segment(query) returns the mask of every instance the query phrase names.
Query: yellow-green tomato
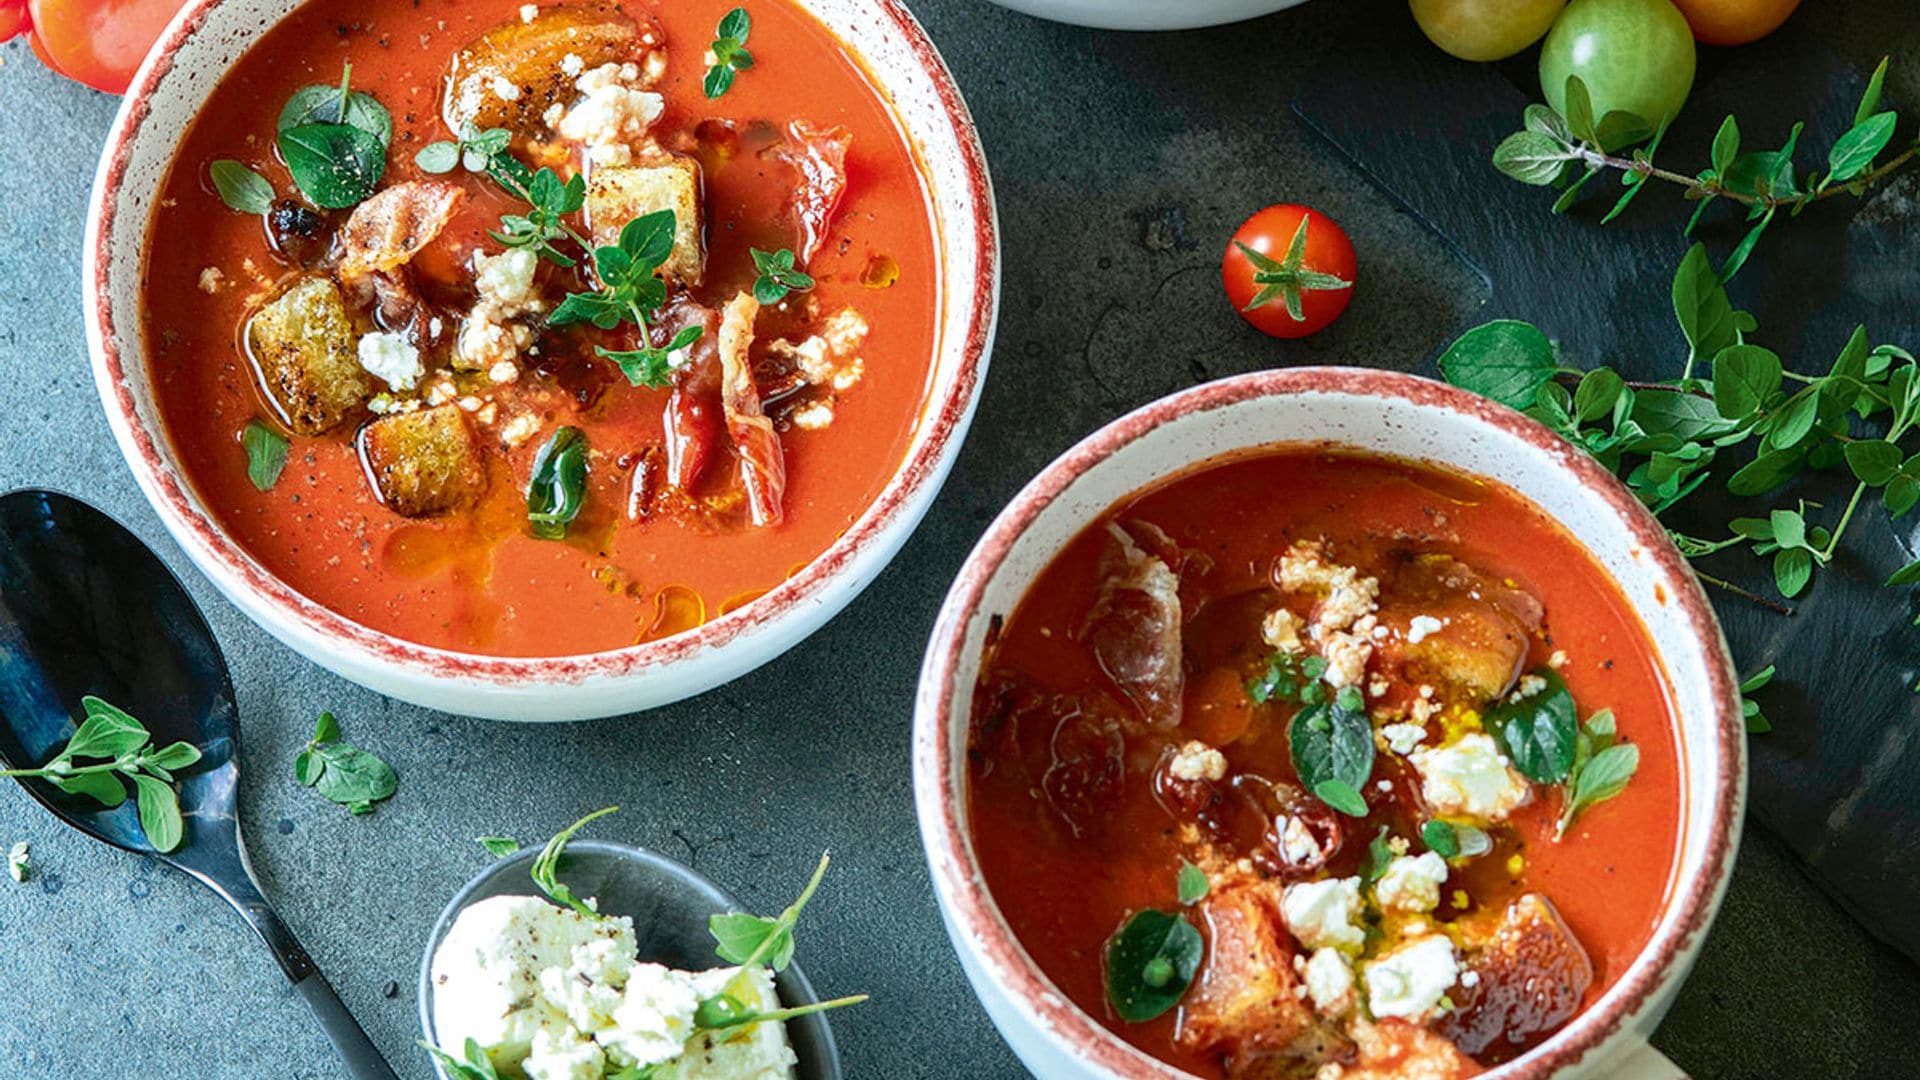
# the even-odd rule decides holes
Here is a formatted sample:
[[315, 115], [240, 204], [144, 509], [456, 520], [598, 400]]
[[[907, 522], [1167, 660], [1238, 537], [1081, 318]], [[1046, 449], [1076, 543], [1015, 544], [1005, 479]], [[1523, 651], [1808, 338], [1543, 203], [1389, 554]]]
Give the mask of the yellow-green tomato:
[[1409, 0], [1410, 10], [1423, 33], [1442, 50], [1463, 60], [1492, 61], [1512, 56], [1538, 41], [1549, 29], [1567, 0]]
[[1683, 14], [1668, 0], [1571, 0], [1548, 34], [1540, 59], [1542, 90], [1549, 105], [1565, 115], [1565, 92], [1569, 77], [1578, 75], [1588, 90], [1594, 119], [1599, 122], [1608, 112], [1626, 112], [1644, 120], [1649, 133], [1667, 117], [1677, 114], [1691, 90], [1696, 61], [1693, 35]]

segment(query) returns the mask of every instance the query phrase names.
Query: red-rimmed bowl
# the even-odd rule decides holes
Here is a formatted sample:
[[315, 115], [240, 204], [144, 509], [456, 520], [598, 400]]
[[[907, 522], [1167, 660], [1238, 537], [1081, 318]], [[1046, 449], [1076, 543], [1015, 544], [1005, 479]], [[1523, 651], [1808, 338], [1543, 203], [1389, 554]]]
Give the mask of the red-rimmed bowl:
[[1673, 697], [1684, 770], [1681, 847], [1666, 906], [1644, 950], [1602, 998], [1537, 1049], [1487, 1074], [1499, 1078], [1563, 1076], [1681, 1076], [1645, 1042], [1690, 966], [1721, 899], [1738, 843], [1745, 793], [1744, 733], [1733, 665], [1714, 615], [1683, 558], [1642, 504], [1597, 463], [1534, 421], [1464, 391], [1413, 376], [1356, 368], [1305, 368], [1227, 378], [1162, 399], [1107, 425], [1051, 464], [999, 515], [962, 568], [938, 619], [922, 670], [912, 742], [917, 813], [936, 893], [949, 933], [978, 996], [1007, 1041], [1037, 1075], [1053, 1078], [1178, 1078], [1186, 1075], [1125, 1043], [1076, 1006], [1042, 973], [1015, 937], [987, 888], [972, 846], [967, 807], [967, 748], [973, 692], [986, 639], [1059, 549], [1108, 508], [1145, 487], [1224, 455], [1283, 444], [1325, 444], [1433, 463], [1507, 485], [1554, 516], [1590, 550], [1643, 620]]
[[738, 677], [795, 645], [848, 603], [894, 555], [924, 514], [947, 474], [969, 424], [989, 355], [998, 294], [998, 236], [992, 192], [976, 130], [949, 72], [919, 25], [897, 0], [797, 0], [859, 57], [884, 93], [919, 159], [933, 208], [942, 279], [937, 341], [927, 399], [905, 456], [875, 501], [821, 556], [761, 598], [682, 635], [615, 651], [557, 658], [499, 658], [424, 647], [364, 627], [304, 597], [262, 567], [217, 524], [184, 477], [159, 420], [141, 335], [141, 278], [152, 207], [181, 136], [224, 74], [265, 32], [299, 5], [300, 0], [188, 0], [136, 76], [112, 128], [97, 174], [85, 234], [86, 325], [94, 375], [112, 431], [143, 492], [189, 557], [239, 609], [297, 651], [343, 676], [397, 698], [472, 716], [520, 720], [571, 720], [637, 711], [680, 699]]

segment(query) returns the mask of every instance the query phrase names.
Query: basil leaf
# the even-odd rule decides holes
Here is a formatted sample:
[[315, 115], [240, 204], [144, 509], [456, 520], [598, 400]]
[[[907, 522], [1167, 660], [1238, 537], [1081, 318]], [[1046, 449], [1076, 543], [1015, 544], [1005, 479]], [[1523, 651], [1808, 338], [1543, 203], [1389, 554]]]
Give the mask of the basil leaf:
[[533, 535], [542, 539], [564, 539], [569, 523], [575, 520], [584, 504], [587, 469], [587, 444], [585, 434], [578, 428], [562, 425], [536, 455], [527, 494], [528, 517]]
[[248, 460], [248, 478], [258, 491], [268, 491], [276, 484], [287, 462], [290, 446], [288, 439], [258, 419], [251, 419], [242, 430], [240, 440]]
[[1288, 737], [1291, 760], [1302, 785], [1334, 809], [1351, 816], [1365, 817], [1367, 807], [1360, 793], [1371, 774], [1375, 752], [1372, 728], [1363, 710], [1349, 708], [1345, 702], [1309, 705], [1296, 713], [1290, 725]]
[[358, 127], [328, 123], [309, 123], [280, 132], [277, 143], [297, 186], [317, 206], [335, 209], [352, 207], [370, 196], [386, 170], [386, 151], [379, 139]]
[[1210, 890], [1210, 882], [1206, 873], [1193, 863], [1183, 860], [1177, 876], [1177, 891], [1179, 902], [1183, 905], [1192, 905], [1205, 898]]
[[88, 796], [109, 809], [120, 806], [126, 800], [126, 791], [116, 773], [106, 772], [97, 772], [68, 777], [44, 776], [47, 781], [67, 794]]
[[1558, 675], [1550, 669], [1540, 669], [1533, 674], [1546, 681], [1541, 689], [1516, 701], [1504, 699], [1485, 710], [1485, 726], [1493, 732], [1516, 770], [1529, 779], [1539, 783], [1559, 783], [1567, 778], [1573, 765], [1578, 728], [1573, 697]]
[[1544, 333], [1531, 324], [1513, 320], [1495, 320], [1461, 334], [1438, 360], [1439, 369], [1449, 383], [1521, 411], [1534, 404], [1541, 388], [1551, 380], [1557, 368], [1557, 349]]
[[230, 208], [241, 213], [264, 214], [270, 209], [276, 194], [268, 181], [243, 163], [228, 158], [213, 161], [209, 168], [210, 177], [221, 199]]
[[1105, 948], [1107, 997], [1121, 1019], [1135, 1023], [1153, 1019], [1173, 1008], [1188, 989], [1205, 950], [1200, 932], [1183, 917], [1151, 908], [1138, 911], [1110, 937]]
[[1362, 876], [1369, 885], [1376, 882], [1383, 876], [1387, 866], [1395, 855], [1389, 840], [1389, 826], [1382, 825], [1369, 845], [1366, 858], [1362, 867]]
[[180, 846], [184, 838], [184, 824], [180, 811], [176, 794], [170, 785], [156, 778], [136, 773], [132, 778], [135, 784], [137, 812], [141, 827], [149, 842], [156, 851], [163, 853], [171, 852]]
[[1622, 793], [1638, 769], [1639, 759], [1639, 748], [1632, 744], [1619, 744], [1596, 753], [1579, 775], [1569, 796], [1571, 810], [1565, 817], [1568, 821], [1583, 810]]

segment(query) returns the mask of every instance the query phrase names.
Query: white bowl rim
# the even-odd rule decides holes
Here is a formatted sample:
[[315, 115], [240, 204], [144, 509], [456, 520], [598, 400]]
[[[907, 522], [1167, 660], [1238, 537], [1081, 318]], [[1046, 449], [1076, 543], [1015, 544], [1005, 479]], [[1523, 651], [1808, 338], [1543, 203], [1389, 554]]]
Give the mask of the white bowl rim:
[[[1735, 670], [1717, 619], [1697, 579], [1654, 516], [1606, 468], [1531, 418], [1470, 392], [1431, 379], [1380, 369], [1329, 366], [1253, 372], [1210, 382], [1161, 398], [1106, 425], [1060, 456], [1027, 485], [992, 523], [964, 564], [942, 608], [923, 664], [915, 710], [913, 753], [916, 811], [936, 893], [944, 902], [954, 939], [967, 939], [986, 976], [1017, 999], [1064, 1050], [1113, 1076], [1177, 1080], [1191, 1075], [1152, 1057], [1118, 1037], [1068, 999], [1027, 954], [991, 897], [958, 810], [966, 790], [950, 724], [957, 694], [971, 695], [973, 688], [952, 685], [966, 649], [965, 633], [988, 587], [1020, 537], [1080, 476], [1155, 428], [1180, 417], [1267, 397], [1327, 393], [1390, 398], [1451, 411], [1557, 454], [1572, 481], [1599, 493], [1629, 527], [1636, 542], [1666, 579], [1677, 584], [1669, 600], [1705, 648], [1716, 733], [1711, 745], [1694, 748], [1713, 778], [1711, 791], [1688, 791], [1689, 801], [1705, 797], [1711, 830], [1699, 868], [1678, 865], [1676, 881], [1685, 888], [1667, 895], [1660, 923], [1626, 972], [1591, 1006], [1537, 1048], [1482, 1075], [1499, 1080], [1543, 1080], [1592, 1056], [1596, 1061], [1614, 1052], [1613, 1040], [1683, 974], [1717, 911], [1737, 851], [1746, 791], [1745, 735]], [[1172, 477], [1197, 461], [1163, 471]]]
[[[863, 0], [898, 33], [931, 81], [959, 148], [971, 214], [935, 228], [973, 228], [973, 294], [954, 380], [942, 396], [931, 385], [918, 417], [915, 440], [878, 495], [827, 549], [762, 596], [684, 633], [615, 650], [555, 657], [494, 656], [426, 646], [369, 628], [308, 598], [262, 567], [212, 520], [190, 487], [164, 466], [166, 435], [141, 421], [129, 389], [108, 291], [117, 196], [129, 166], [132, 145], [150, 116], [146, 99], [173, 67], [175, 54], [226, 0], [190, 0], [174, 17], [134, 77], [110, 130], [96, 173], [85, 226], [82, 280], [89, 293], [83, 310], [96, 387], [125, 462], [169, 532], [226, 595], [245, 594], [243, 609], [290, 643], [365, 658], [391, 672], [493, 685], [568, 684], [617, 679], [660, 669], [756, 635], [816, 605], [838, 609], [833, 586], [858, 572], [857, 557], [871, 544], [912, 530], [958, 452], [986, 373], [998, 304], [1000, 254], [996, 203], [979, 134], [951, 72], [920, 24], [899, 0]], [[861, 61], [870, 78], [879, 83], [882, 74]], [[253, 42], [287, 16], [262, 26]], [[131, 224], [144, 235], [148, 221]]]

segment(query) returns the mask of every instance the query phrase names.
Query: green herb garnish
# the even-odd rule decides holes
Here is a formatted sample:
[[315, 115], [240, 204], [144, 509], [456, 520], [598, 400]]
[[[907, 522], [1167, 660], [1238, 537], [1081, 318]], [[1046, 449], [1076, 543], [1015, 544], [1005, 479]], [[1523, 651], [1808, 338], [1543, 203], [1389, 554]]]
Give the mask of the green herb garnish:
[[1149, 907], [1133, 914], [1108, 940], [1105, 947], [1106, 987], [1109, 1002], [1122, 1020], [1137, 1023], [1153, 1019], [1173, 1008], [1188, 989], [1205, 951], [1201, 934], [1186, 918]]
[[784, 248], [771, 253], [750, 247], [750, 255], [759, 275], [753, 287], [755, 298], [764, 306], [776, 304], [793, 291], [808, 291], [814, 287], [815, 279], [795, 267], [795, 254], [789, 249]]
[[1492, 839], [1486, 832], [1474, 826], [1438, 820], [1429, 820], [1423, 824], [1421, 831], [1422, 840], [1430, 850], [1446, 859], [1478, 857], [1492, 851]]
[[1362, 866], [1362, 876], [1367, 884], [1373, 884], [1383, 876], [1388, 865], [1395, 856], [1389, 835], [1389, 826], [1382, 825], [1369, 843], [1367, 854]]
[[664, 209], [631, 220], [622, 228], [617, 244], [598, 247], [593, 253], [596, 274], [603, 287], [599, 292], [569, 294], [548, 318], [552, 326], [586, 322], [607, 331], [627, 322], [639, 327], [640, 349], [615, 351], [596, 346], [596, 354], [615, 362], [634, 386], [665, 386], [674, 368], [674, 354], [682, 352], [702, 335], [699, 326], [684, 327], [664, 348], [648, 345], [649, 321], [666, 301], [666, 283], [657, 276], [658, 268], [671, 256], [676, 232], [675, 214]]
[[715, 59], [713, 65], [707, 69], [703, 84], [705, 97], [716, 100], [730, 89], [738, 72], [752, 69], [755, 60], [745, 46], [751, 27], [751, 15], [742, 7], [736, 7], [728, 12], [719, 22], [711, 50]]
[[[1621, 215], [1649, 179], [1676, 184], [1696, 207], [1684, 230], [1689, 235], [1714, 202], [1737, 204], [1749, 225], [1721, 269], [1722, 281], [1733, 277], [1777, 216], [1795, 217], [1813, 202], [1846, 193], [1858, 197], [1911, 164], [1920, 153], [1920, 143], [1909, 139], [1895, 155], [1880, 162], [1880, 156], [1893, 141], [1899, 119], [1894, 111], [1879, 109], [1888, 63], [1884, 58], [1871, 78], [1855, 112], [1852, 125], [1836, 139], [1826, 155], [1825, 170], [1800, 175], [1793, 159], [1805, 124], [1796, 122], [1781, 148], [1741, 151], [1742, 137], [1736, 118], [1728, 115], [1715, 134], [1705, 167], [1693, 174], [1657, 167], [1654, 160], [1666, 125], [1649, 126], [1645, 120], [1613, 112], [1595, 122], [1586, 86], [1576, 76], [1568, 79], [1565, 116], [1540, 103], [1525, 108], [1523, 129], [1503, 139], [1492, 155], [1495, 168], [1512, 178], [1531, 185], [1562, 188], [1552, 210], [1557, 214], [1572, 205], [1587, 182], [1604, 170], [1618, 170], [1624, 189], [1602, 223]], [[1618, 150], [1652, 135], [1651, 145], [1625, 155]]]
[[777, 973], [788, 966], [795, 950], [794, 929], [800, 914], [817, 889], [829, 865], [830, 857], [824, 853], [815, 871], [797, 899], [778, 916], [771, 918], [741, 913], [719, 913], [709, 918], [709, 929], [716, 942], [716, 954], [741, 968], [720, 991], [701, 1001], [695, 1010], [695, 1027], [704, 1030], [719, 1030], [769, 1020], [781, 1020], [867, 1001], [868, 994], [853, 995], [796, 1008], [760, 1011], [746, 1005], [739, 992], [749, 971], [764, 963]]
[[508, 837], [489, 836], [477, 837], [476, 842], [483, 846], [486, 851], [497, 858], [503, 858], [516, 853], [522, 848], [522, 844], [516, 839]]
[[1327, 805], [1348, 816], [1365, 817], [1369, 809], [1361, 792], [1371, 775], [1375, 754], [1373, 731], [1357, 692], [1350, 687], [1343, 689], [1334, 702], [1308, 705], [1295, 714], [1290, 724], [1288, 740], [1292, 762], [1302, 785]]
[[1326, 700], [1327, 688], [1321, 681], [1329, 665], [1322, 656], [1278, 651], [1269, 661], [1266, 672], [1245, 684], [1250, 699], [1257, 704], [1265, 704], [1271, 701], [1293, 701], [1305, 704], [1317, 704]]
[[527, 494], [528, 519], [531, 533], [540, 539], [564, 540], [569, 525], [577, 518], [585, 502], [588, 460], [586, 436], [581, 429], [570, 426], [559, 427], [535, 457]]
[[1742, 700], [1742, 714], [1747, 733], [1766, 733], [1772, 730], [1770, 720], [1762, 713], [1760, 704], [1750, 696], [1769, 684], [1776, 674], [1775, 665], [1769, 665], [1742, 682], [1739, 687]]
[[1352, 288], [1351, 282], [1331, 274], [1305, 269], [1303, 265], [1310, 215], [1303, 215], [1289, 243], [1284, 259], [1276, 260], [1237, 240], [1235, 245], [1255, 268], [1254, 283], [1263, 287], [1242, 310], [1251, 311], [1272, 303], [1276, 299], [1282, 300], [1289, 317], [1297, 322], [1304, 320], [1302, 293], [1309, 291], [1338, 291]]
[[41, 778], [69, 794], [88, 796], [109, 809], [121, 805], [127, 796], [121, 777], [134, 784], [138, 820], [150, 844], [159, 853], [170, 853], [184, 841], [184, 823], [178, 804], [175, 774], [200, 761], [202, 752], [192, 744], [179, 741], [160, 749], [153, 746], [150, 733], [140, 721], [100, 698], [89, 696], [81, 698], [85, 718], [59, 754], [40, 768], [0, 770], [0, 777]]
[[25, 884], [31, 870], [30, 845], [29, 841], [20, 841], [12, 844], [7, 856], [7, 871], [10, 878], [17, 884]]
[[268, 212], [275, 198], [274, 188], [265, 178], [243, 163], [229, 158], [213, 161], [209, 167], [210, 177], [221, 199], [230, 208], [241, 213], [262, 214]]
[[480, 131], [468, 126], [460, 139], [438, 141], [425, 145], [415, 156], [416, 165], [425, 172], [437, 175], [452, 171], [455, 167], [464, 166], [468, 172], [486, 173], [494, 159], [506, 152], [511, 140], [511, 133], [508, 129], [497, 128]]
[[275, 486], [287, 462], [290, 446], [287, 438], [258, 419], [251, 419], [242, 430], [240, 440], [248, 460], [248, 476], [255, 489], [265, 492]]
[[1493, 733], [1515, 769], [1532, 782], [1551, 785], [1567, 780], [1574, 763], [1578, 728], [1574, 700], [1557, 673], [1543, 667], [1532, 674], [1543, 682], [1537, 691], [1496, 702], [1484, 711], [1484, 726]]
[[1177, 875], [1176, 885], [1179, 902], [1184, 906], [1190, 906], [1204, 899], [1210, 891], [1210, 880], [1204, 871], [1189, 861], [1183, 859]]
[[352, 207], [371, 195], [385, 172], [392, 122], [387, 110], [369, 95], [350, 90], [350, 65], [345, 65], [339, 87], [311, 86], [298, 91], [281, 111], [277, 144], [297, 187], [317, 206], [334, 209]]
[[418, 1042], [444, 1069], [453, 1080], [500, 1080], [499, 1075], [485, 1049], [472, 1037], [466, 1040], [464, 1048], [464, 1059], [455, 1057], [423, 1040]]
[[294, 762], [296, 779], [304, 786], [313, 788], [324, 797], [347, 808], [353, 815], [370, 814], [374, 803], [390, 798], [397, 789], [397, 777], [391, 766], [377, 756], [342, 742], [339, 724], [331, 712], [323, 712], [318, 719], [313, 737]]
[[1637, 770], [1640, 754], [1636, 745], [1616, 742], [1616, 730], [1614, 718], [1610, 710], [1603, 710], [1592, 715], [1577, 736], [1576, 757], [1563, 793], [1563, 808], [1556, 827], [1556, 839], [1562, 836], [1578, 814], [1589, 807], [1618, 795], [1623, 791]]
[[603, 917], [588, 903], [577, 898], [570, 888], [557, 879], [559, 863], [567, 844], [580, 829], [593, 820], [618, 811], [619, 806], [610, 806], [588, 814], [554, 836], [549, 840], [531, 866], [530, 875], [535, 884], [550, 898], [557, 903], [570, 908], [582, 915], [595, 920]]
[[[492, 238], [509, 248], [525, 248], [560, 266], [571, 268], [577, 261], [554, 247], [554, 242], [563, 238], [573, 239], [584, 248], [588, 243], [563, 220], [566, 216], [578, 211], [585, 202], [585, 179], [578, 174], [563, 182], [551, 168], [541, 168], [520, 184], [516, 176], [515, 185], [529, 205], [527, 213], [502, 215], [500, 230], [488, 232]], [[492, 159], [497, 163], [509, 162], [517, 166], [518, 160], [505, 155], [497, 155]]]

